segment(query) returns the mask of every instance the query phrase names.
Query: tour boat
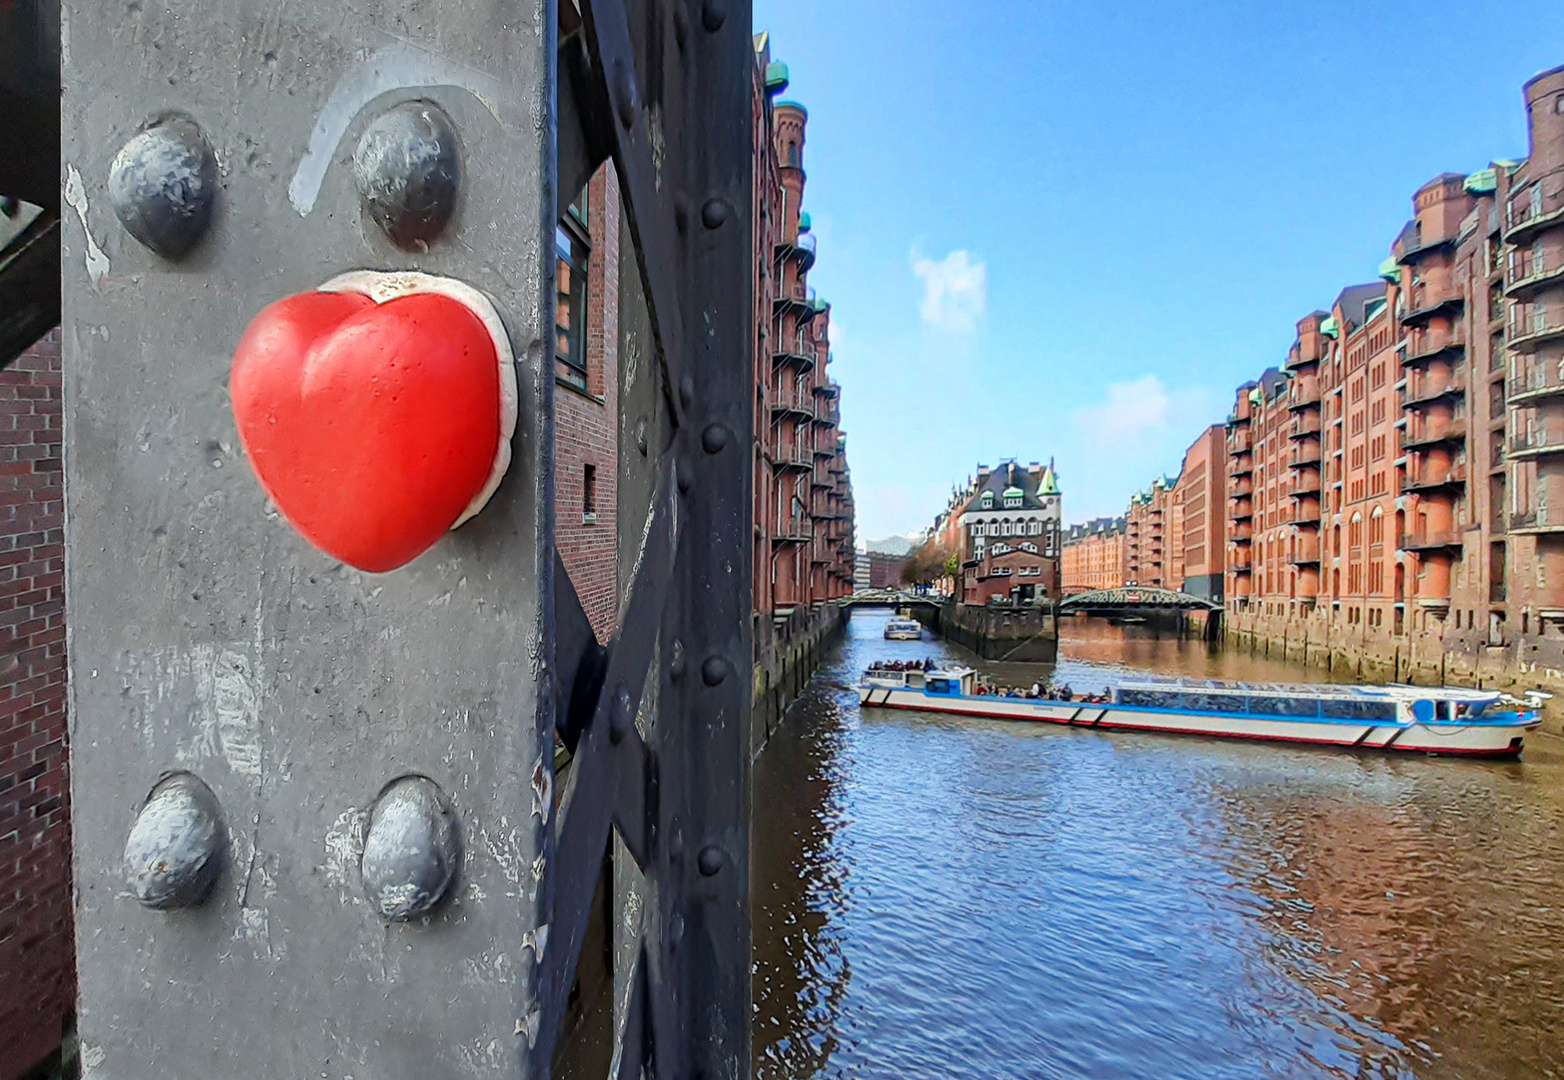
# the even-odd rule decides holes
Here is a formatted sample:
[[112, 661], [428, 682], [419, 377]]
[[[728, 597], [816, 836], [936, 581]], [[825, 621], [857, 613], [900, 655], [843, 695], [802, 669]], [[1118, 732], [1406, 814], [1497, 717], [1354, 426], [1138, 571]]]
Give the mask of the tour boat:
[[861, 705], [994, 718], [1049, 722], [1061, 725], [1305, 743], [1349, 748], [1512, 758], [1521, 752], [1525, 733], [1539, 727], [1541, 701], [1549, 695], [1531, 690], [1522, 701], [1496, 691], [1397, 685], [1255, 684], [1183, 678], [1143, 678], [1123, 682], [1102, 701], [1066, 701], [976, 693], [977, 674], [971, 667], [895, 670], [877, 667], [867, 670], [858, 690]]
[[884, 638], [888, 640], [921, 640], [922, 632], [921, 624], [912, 618], [895, 617], [888, 620], [884, 632]]

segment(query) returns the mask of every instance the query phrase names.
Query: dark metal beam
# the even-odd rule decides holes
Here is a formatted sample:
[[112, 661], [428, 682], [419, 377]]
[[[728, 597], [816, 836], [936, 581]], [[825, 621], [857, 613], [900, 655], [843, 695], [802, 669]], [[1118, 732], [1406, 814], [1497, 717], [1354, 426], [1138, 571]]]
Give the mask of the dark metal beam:
[[6, 367], [22, 352], [60, 322], [61, 313], [60, 270], [60, 225], [58, 215], [44, 210], [0, 252], [0, 368]]

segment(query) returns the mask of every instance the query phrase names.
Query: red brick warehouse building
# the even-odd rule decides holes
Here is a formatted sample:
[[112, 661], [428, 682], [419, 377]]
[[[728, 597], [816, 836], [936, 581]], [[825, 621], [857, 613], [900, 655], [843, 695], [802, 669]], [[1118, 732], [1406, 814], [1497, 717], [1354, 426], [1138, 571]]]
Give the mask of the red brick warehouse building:
[[0, 1078], [8, 1080], [25, 1075], [60, 1047], [62, 1030], [75, 1010], [75, 990], [67, 756], [60, 341], [55, 330], [0, 372], [0, 984]]
[[[808, 214], [801, 209], [805, 180], [802, 154], [808, 115], [801, 104], [772, 101], [787, 85], [786, 65], [771, 60], [766, 35], [756, 37], [754, 76], [755, 367], [754, 484], [754, 607], [758, 616], [783, 619], [852, 593], [854, 508], [839, 410], [840, 386], [828, 376], [830, 306], [815, 296], [806, 279], [817, 255]], [[619, 603], [617, 517], [619, 448], [626, 434], [618, 430], [618, 396], [623, 374], [620, 316], [624, 288], [639, 289], [637, 271], [621, 257], [629, 251], [616, 173], [605, 164], [562, 215], [556, 230], [556, 379], [554, 445], [557, 544], [563, 564], [599, 639], [606, 641], [615, 629]]]

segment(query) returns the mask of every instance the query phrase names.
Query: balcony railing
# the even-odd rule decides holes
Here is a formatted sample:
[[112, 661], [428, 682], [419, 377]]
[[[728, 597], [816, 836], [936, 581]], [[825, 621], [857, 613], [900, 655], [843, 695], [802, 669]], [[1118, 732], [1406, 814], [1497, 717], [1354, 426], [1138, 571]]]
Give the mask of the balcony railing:
[[1516, 299], [1529, 297], [1539, 289], [1553, 282], [1564, 278], [1564, 258], [1556, 253], [1549, 260], [1547, 249], [1521, 248], [1511, 252], [1507, 268], [1504, 292], [1506, 297]]
[[1463, 485], [1467, 478], [1467, 468], [1464, 462], [1446, 466], [1438, 467], [1425, 464], [1409, 468], [1406, 474], [1400, 478], [1399, 489], [1402, 494]]
[[1564, 337], [1564, 305], [1545, 306], [1534, 304], [1515, 311], [1509, 325], [1509, 346], [1514, 352], [1529, 353], [1535, 350], [1538, 345]]
[[1564, 532], [1564, 513], [1555, 511], [1551, 513], [1545, 506], [1528, 511], [1509, 515], [1509, 531], [1517, 533], [1553, 533]]
[[1513, 198], [1507, 208], [1504, 241], [1510, 244], [1519, 244], [1530, 238], [1534, 233], [1564, 220], [1564, 192], [1556, 192], [1550, 196], [1532, 197], [1529, 193], [1538, 189], [1528, 189], [1528, 196]]
[[1448, 397], [1464, 395], [1466, 388], [1466, 376], [1464, 370], [1438, 375], [1423, 373], [1414, 373], [1415, 377], [1409, 378], [1399, 394], [1401, 407], [1412, 408]]
[[771, 409], [774, 419], [790, 415], [811, 420], [815, 419], [815, 408], [812, 395], [803, 389], [799, 389], [792, 392], [778, 395], [771, 403]]
[[1305, 469], [1292, 479], [1286, 486], [1286, 494], [1293, 498], [1318, 495], [1322, 490], [1322, 481], [1318, 471], [1311, 469]]
[[1321, 520], [1321, 513], [1318, 502], [1310, 501], [1292, 505], [1281, 511], [1281, 522], [1288, 525], [1315, 524]]
[[1247, 548], [1237, 548], [1228, 554], [1227, 561], [1229, 568], [1237, 572], [1244, 573], [1249, 571], [1252, 567], [1252, 552]]
[[1295, 380], [1292, 385], [1288, 406], [1290, 410], [1300, 410], [1320, 405], [1321, 393], [1317, 383], [1312, 378], [1307, 382]]
[[1451, 548], [1460, 548], [1463, 544], [1462, 533], [1458, 530], [1431, 530], [1401, 534], [1398, 541], [1398, 547], [1402, 550], [1412, 551]]
[[1407, 309], [1400, 317], [1403, 324], [1416, 324], [1436, 314], [1458, 308], [1465, 301], [1462, 292], [1452, 285], [1427, 285], [1415, 286], [1407, 300]]
[[1408, 333], [1405, 339], [1405, 350], [1403, 364], [1414, 365], [1445, 353], [1464, 349], [1466, 344], [1464, 327], [1448, 328], [1418, 329]]
[[1228, 467], [1228, 474], [1232, 477], [1246, 476], [1253, 473], [1253, 463], [1252, 458], [1248, 453], [1231, 458]]
[[1290, 467], [1297, 467], [1311, 465], [1318, 465], [1322, 459], [1322, 452], [1319, 442], [1299, 441], [1291, 447], [1287, 456], [1287, 462]]
[[1320, 543], [1318, 537], [1298, 537], [1289, 546], [1289, 552], [1288, 561], [1293, 564], [1320, 563]]
[[1228, 449], [1231, 454], [1246, 453], [1252, 449], [1252, 438], [1249, 430], [1236, 430], [1231, 433], [1228, 439]]
[[1308, 436], [1321, 434], [1322, 426], [1322, 417], [1317, 413], [1296, 417], [1289, 426], [1288, 433], [1288, 439], [1300, 439]]
[[1519, 373], [1507, 383], [1507, 399], [1512, 404], [1564, 394], [1564, 378], [1560, 377], [1556, 370], [1550, 370], [1545, 365]]
[[1445, 443], [1463, 443], [1466, 437], [1466, 425], [1464, 420], [1452, 420], [1443, 426], [1427, 422], [1410, 424], [1400, 439], [1400, 447], [1405, 450]]
[[1420, 229], [1403, 245], [1398, 245], [1396, 257], [1398, 263], [1403, 264], [1414, 261], [1422, 255], [1435, 250], [1454, 245], [1457, 241], [1457, 236], [1453, 234], [1449, 235], [1435, 234], [1424, 235]]
[[773, 542], [794, 544], [809, 543], [813, 538], [813, 526], [811, 518], [803, 513], [798, 515], [782, 517], [775, 521], [772, 536]]
[[1544, 430], [1527, 432], [1514, 436], [1509, 443], [1509, 455], [1511, 459], [1533, 458], [1564, 453], [1564, 435], [1550, 433]]
[[1253, 495], [1253, 482], [1251, 477], [1244, 477], [1233, 482], [1229, 488], [1229, 496], [1234, 498]]

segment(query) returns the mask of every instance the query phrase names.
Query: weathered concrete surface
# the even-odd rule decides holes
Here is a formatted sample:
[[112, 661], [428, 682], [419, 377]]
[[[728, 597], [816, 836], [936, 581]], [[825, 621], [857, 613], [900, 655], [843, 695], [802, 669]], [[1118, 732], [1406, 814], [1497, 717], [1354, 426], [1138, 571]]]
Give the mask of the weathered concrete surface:
[[845, 605], [833, 603], [809, 609], [801, 609], [779, 624], [757, 615], [754, 630], [755, 656], [752, 716], [752, 754], [758, 755], [771, 735], [781, 723], [786, 711], [812, 677], [825, 651], [843, 636], [850, 612]]
[[1021, 662], [1052, 663], [1057, 659], [1058, 643], [1057, 617], [1051, 609], [1029, 608], [1014, 609], [981, 607], [957, 604], [952, 598], [937, 610], [919, 605], [912, 607], [912, 616], [944, 637], [966, 648], [986, 660]]
[[[237, 1071], [256, 1080], [318, 1076], [523, 1078], [536, 1019], [535, 972], [548, 905], [545, 841], [553, 810], [551, 473], [547, 429], [553, 383], [552, 8], [532, 0], [447, 4], [391, 0], [372, 12], [319, 4], [268, 17], [244, 3], [106, 4], [69, 0], [62, 108], [64, 367], [70, 709], [82, 1062], [92, 1075], [186, 1079]], [[226, 389], [233, 346], [266, 304], [360, 268], [413, 269], [461, 278], [502, 302], [521, 385], [512, 468], [485, 511], [408, 565], [388, 574], [362, 574], [312, 548], [271, 507], [240, 448]], [[434, 100], [458, 128], [466, 167], [458, 216], [428, 252], [403, 253], [363, 214], [347, 155], [379, 109], [413, 98]], [[220, 165], [210, 230], [177, 262], [152, 253], [119, 223], [106, 190], [113, 156], [143, 125], [173, 112], [198, 122]], [[370, 807], [392, 780], [424, 775], [447, 793], [461, 832], [464, 859], [444, 907], [410, 923], [388, 923], [369, 901], [359, 869]], [[124, 847], [135, 812], [164, 774], [191, 772], [213, 791], [230, 832], [231, 856], [204, 904], [175, 912], [144, 909], [126, 889]]]

